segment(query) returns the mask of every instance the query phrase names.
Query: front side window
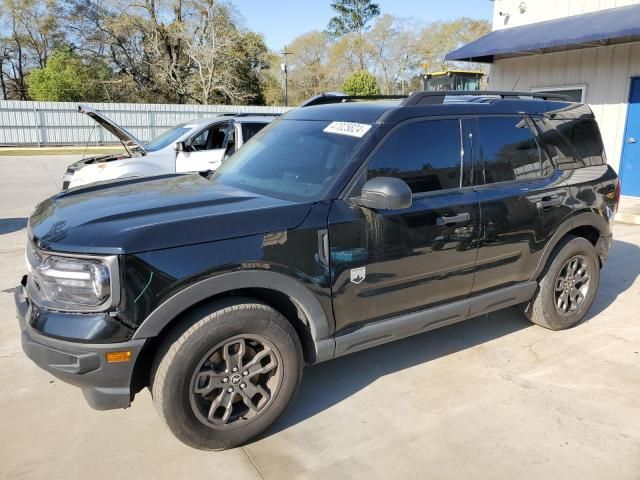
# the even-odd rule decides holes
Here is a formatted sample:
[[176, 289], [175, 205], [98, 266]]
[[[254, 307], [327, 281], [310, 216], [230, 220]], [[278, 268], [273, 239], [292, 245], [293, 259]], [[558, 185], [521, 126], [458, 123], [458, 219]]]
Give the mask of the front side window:
[[519, 117], [498, 117], [496, 118], [482, 118], [478, 119], [481, 142], [481, 162], [484, 173], [484, 180], [486, 184], [509, 181], [518, 181], [538, 178], [542, 177], [541, 152], [525, 118]]
[[217, 124], [203, 131], [191, 140], [190, 144], [191, 150], [198, 151], [220, 149], [224, 148], [229, 123], [226, 122], [221, 124]]
[[399, 178], [407, 183], [414, 194], [461, 187], [461, 133], [459, 120], [455, 119], [442, 120], [422, 121], [405, 124], [394, 131], [391, 135], [374, 154], [368, 166], [368, 179], [382, 176]]

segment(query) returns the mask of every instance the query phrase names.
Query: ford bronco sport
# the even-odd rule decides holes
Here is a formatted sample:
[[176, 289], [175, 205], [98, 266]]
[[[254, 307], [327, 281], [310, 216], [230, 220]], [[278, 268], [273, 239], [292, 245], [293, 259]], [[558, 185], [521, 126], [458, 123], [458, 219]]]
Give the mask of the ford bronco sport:
[[555, 330], [568, 328], [583, 320], [593, 301], [612, 240], [611, 228], [621, 190], [617, 176], [605, 161], [601, 137], [590, 108], [557, 95], [501, 92], [419, 92], [402, 99], [321, 95], [263, 129], [217, 171], [105, 182], [62, 192], [38, 205], [28, 223], [27, 273], [15, 295], [24, 351], [34, 362], [61, 379], [81, 387], [88, 402], [97, 409], [125, 408], [142, 388], [149, 387], [161, 417], [180, 440], [199, 449], [223, 449], [243, 444], [268, 428], [293, 400], [304, 366], [516, 305], [536, 324]]

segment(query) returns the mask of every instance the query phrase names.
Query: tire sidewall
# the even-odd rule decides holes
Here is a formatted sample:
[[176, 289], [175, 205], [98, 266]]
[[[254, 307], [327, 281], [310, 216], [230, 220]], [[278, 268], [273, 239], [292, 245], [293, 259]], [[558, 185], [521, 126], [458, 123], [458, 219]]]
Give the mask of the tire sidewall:
[[[556, 329], [570, 328], [584, 319], [594, 300], [599, 286], [600, 267], [598, 257], [592, 244], [587, 239], [576, 237], [568, 241], [558, 252], [540, 283], [540, 294], [542, 298], [545, 318], [551, 328]], [[557, 310], [555, 302], [555, 282], [564, 264], [576, 255], [583, 255], [589, 264], [591, 275], [589, 288], [585, 299], [576, 311], [569, 315], [562, 315]]]
[[[163, 416], [170, 429], [183, 442], [196, 448], [205, 449], [214, 449], [230, 448], [244, 443], [268, 428], [284, 411], [295, 395], [301, 378], [302, 358], [301, 349], [294, 329], [280, 314], [266, 306], [261, 305], [261, 309], [229, 307], [220, 310], [193, 334], [188, 330], [177, 340], [178, 348], [169, 365], [162, 385], [164, 402], [161, 407]], [[280, 383], [271, 402], [259, 416], [245, 425], [227, 429], [217, 429], [209, 427], [202, 423], [193, 412], [189, 396], [193, 374], [200, 361], [215, 345], [229, 338], [245, 334], [256, 334], [264, 337], [275, 346], [281, 359], [282, 374]]]

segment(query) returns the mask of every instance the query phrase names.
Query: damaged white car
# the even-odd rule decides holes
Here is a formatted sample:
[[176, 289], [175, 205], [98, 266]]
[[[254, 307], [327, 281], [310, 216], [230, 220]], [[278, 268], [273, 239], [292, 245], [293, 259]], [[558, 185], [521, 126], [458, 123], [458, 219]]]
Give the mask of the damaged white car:
[[148, 176], [175, 173], [211, 170], [217, 169], [225, 158], [231, 155], [255, 134], [276, 118], [279, 114], [223, 114], [209, 118], [199, 119], [180, 124], [166, 131], [148, 143], [143, 143], [129, 132], [98, 112], [83, 106], [79, 106], [79, 111], [89, 116], [121, 141], [127, 153], [96, 156], [83, 159], [70, 165], [63, 177], [62, 190], [92, 183], [119, 178]]

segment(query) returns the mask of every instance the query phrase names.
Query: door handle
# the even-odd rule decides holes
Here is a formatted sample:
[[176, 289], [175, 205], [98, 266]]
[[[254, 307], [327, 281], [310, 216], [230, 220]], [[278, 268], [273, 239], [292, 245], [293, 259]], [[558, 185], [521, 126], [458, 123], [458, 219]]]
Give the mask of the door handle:
[[540, 200], [536, 202], [537, 209], [542, 209], [553, 206], [561, 204], [563, 200], [559, 195], [555, 194], [553, 195], [545, 196]]
[[466, 212], [460, 214], [449, 216], [445, 216], [437, 217], [436, 221], [437, 225], [442, 226], [467, 222], [470, 220], [470, 214]]
[[638, 143], [637, 142], [637, 141], [634, 137], [630, 137], [627, 139], [627, 143], [632, 144]]

